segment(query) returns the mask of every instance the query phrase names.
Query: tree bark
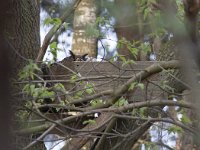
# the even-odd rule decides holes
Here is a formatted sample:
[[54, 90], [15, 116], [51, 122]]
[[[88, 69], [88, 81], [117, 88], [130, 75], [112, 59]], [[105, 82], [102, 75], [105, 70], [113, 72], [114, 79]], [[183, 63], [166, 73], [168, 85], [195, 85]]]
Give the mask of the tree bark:
[[87, 54], [91, 57], [97, 57], [97, 37], [87, 36], [86, 29], [87, 27], [89, 31], [93, 32], [93, 28], [96, 28], [96, 19], [97, 7], [95, 1], [96, 0], [82, 0], [78, 6], [74, 13], [74, 32], [72, 44], [72, 51], [77, 55], [82, 55]]
[[10, 0], [6, 0], [8, 1], [2, 1], [0, 8], [0, 84], [1, 82], [0, 87], [0, 116], [1, 120], [0, 129], [0, 143], [1, 149], [11, 150], [15, 150], [16, 149], [11, 146], [10, 142], [12, 138], [11, 133], [11, 116], [12, 118], [11, 111], [11, 106], [10, 104], [11, 100], [10, 91], [11, 91], [9, 82], [11, 69], [11, 64], [8, 58], [9, 58], [10, 52], [11, 50], [7, 43], [3, 34], [5, 29], [4, 27], [6, 27], [4, 25], [6, 17], [6, 10], [10, 8], [9, 7]]
[[14, 70], [14, 74], [16, 75], [16, 72], [21, 69], [24, 65], [28, 63], [27, 59], [32, 59], [33, 61], [36, 57], [38, 53], [40, 46], [40, 30], [39, 21], [40, 23], [39, 16], [39, 1], [35, 0], [21, 0], [17, 1], [12, 1], [10, 5], [11, 6], [9, 10], [7, 10], [6, 15], [5, 30], [4, 34], [10, 45], [12, 47], [11, 56], [10, 56]]
[[[20, 71], [25, 65], [29, 63], [29, 59], [30, 59], [34, 60], [36, 57], [38, 53], [40, 46], [40, 36], [39, 21], [40, 23], [39, 16], [39, 1], [37, 0], [9, 0], [9, 7], [5, 10], [4, 15], [4, 20], [3, 24], [1, 24], [4, 28], [3, 34], [5, 38], [4, 40], [7, 44], [7, 50], [8, 61], [10, 61], [12, 65], [11, 76], [16, 79], [18, 78], [18, 71]], [[26, 143], [31, 141], [30, 137], [19, 137], [15, 135], [14, 136], [14, 140], [12, 144], [11, 143], [9, 144], [13, 146], [12, 149], [19, 149], [21, 150], [25, 145]], [[13, 104], [10, 106], [19, 106], [21, 102], [20, 99], [15, 97], [15, 100], [12, 96], [11, 104]], [[12, 87], [11, 92], [19, 92], [20, 87]], [[16, 123], [12, 122], [13, 127], [11, 128], [17, 128]], [[13, 113], [16, 110], [12, 108]], [[6, 103], [3, 107], [7, 107]], [[9, 51], [8, 50], [10, 49], [10, 53], [8, 53]], [[3, 147], [2, 147], [4, 149], [8, 149]], [[5, 58], [6, 60], [6, 56], [5, 54]]]

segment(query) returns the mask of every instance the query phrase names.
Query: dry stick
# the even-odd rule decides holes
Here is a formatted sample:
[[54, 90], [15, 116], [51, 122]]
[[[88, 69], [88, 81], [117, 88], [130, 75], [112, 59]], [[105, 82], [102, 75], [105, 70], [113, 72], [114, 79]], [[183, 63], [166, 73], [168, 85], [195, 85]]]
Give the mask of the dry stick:
[[[127, 81], [123, 86], [114, 92], [114, 93], [111, 99], [105, 104], [100, 105], [96, 108], [103, 108], [108, 107], [115, 103], [121, 96], [123, 94], [128, 91], [129, 88], [131, 84], [132, 83], [139, 80], [143, 80], [152, 75], [160, 72], [164, 69], [176, 69], [180, 67], [179, 61], [173, 60], [168, 62], [163, 62], [151, 65], [151, 66], [146, 68], [145, 70], [138, 73], [132, 78]], [[90, 139], [86, 137], [86, 138], [73, 139], [72, 142], [73, 143], [80, 143], [75, 145], [74, 146], [73, 148], [73, 144], [68, 146], [72, 146], [68, 149], [71, 150], [77, 150], [81, 148], [81, 147]], [[105, 112], [107, 113], [102, 113], [102, 114], [99, 118], [103, 115], [103, 119], [100, 119], [100, 122], [102, 125], [102, 120], [103, 120], [110, 117], [110, 113], [109, 113]], [[96, 121], [97, 127], [99, 122], [97, 122]], [[87, 109], [94, 109], [91, 107]], [[63, 150], [65, 150], [64, 148]]]
[[[74, 139], [70, 142], [72, 143], [74, 143], [70, 145], [70, 149], [69, 147], [66, 149], [62, 149], [65, 150], [78, 150], [86, 143], [91, 139], [88, 137], [81, 137], [79, 138]], [[101, 122], [101, 124], [103, 123], [104, 124], [105, 119], [108, 120], [108, 119], [112, 114], [113, 113], [109, 113], [114, 111], [113, 110], [109, 110], [109, 108], [106, 110], [109, 111], [111, 112], [104, 113], [102, 113], [102, 115], [98, 118], [100, 119], [95, 121], [97, 122], [95, 124], [98, 126]], [[155, 106], [160, 105], [164, 106], [168, 105], [175, 106], [175, 105], [174, 101], [167, 100], [167, 103], [163, 102], [157, 101], [157, 103], [154, 103], [155, 101], [151, 104], [153, 105], [149, 104], [151, 103], [151, 101], [149, 102], [145, 102], [147, 107], [149, 106]], [[125, 111], [130, 108], [126, 107], [122, 108], [124, 109], [119, 109], [115, 108], [115, 112], [120, 112], [122, 111], [120, 110]], [[184, 105], [187, 107], [185, 108], [195, 108], [191, 105], [184, 104], [182, 103], [178, 103], [183, 106]], [[134, 109], [135, 108], [138, 108], [139, 105], [132, 105]], [[98, 132], [100, 132], [100, 129], [102, 129], [101, 132], [104, 128], [100, 128], [99, 127]], [[141, 127], [138, 129], [136, 129], [137, 133], [140, 129], [142, 129]], [[151, 123], [150, 121], [154, 121], [156, 120], [151, 120], [146, 122]], [[182, 126], [181, 125], [181, 124], [176, 123], [176, 125]], [[138, 103], [142, 105], [139, 106], [142, 106], [143, 108], [142, 103]], [[104, 110], [106, 109], [101, 109], [103, 110], [99, 111], [100, 112]], [[167, 121], [165, 120], [164, 120], [162, 121]], [[87, 127], [85, 128], [90, 128], [88, 127]], [[90, 130], [87, 131], [90, 132]], [[103, 119], [102, 117], [103, 114]], [[110, 118], [109, 120], [111, 120]], [[105, 127], [105, 125], [103, 126]], [[169, 123], [169, 120], [168, 121]]]
[[169, 94], [177, 95], [178, 96], [183, 96], [188, 95], [192, 92], [183, 93], [185, 94], [181, 93], [172, 92], [168, 90], [167, 90], [160, 85], [154, 82], [155, 81], [151, 81], [147, 79], [146, 79], [148, 82], [156, 86], [163, 91]]
[[[59, 120], [53, 121], [48, 119], [48, 121], [49, 121], [55, 124], [60, 125], [62, 122], [62, 126], [63, 128], [63, 124], [72, 122], [72, 121], [76, 120], [81, 117], [99, 112], [103, 114], [108, 113], [106, 114], [111, 114], [113, 112], [118, 113], [132, 109], [137, 108], [145, 107], [160, 106], [179, 106], [181, 107], [195, 109], [195, 106], [191, 104], [185, 102], [181, 102], [168, 100], [149, 100], [151, 101], [139, 102], [133, 104], [129, 104], [124, 106], [113, 108], [107, 108], [99, 109], [83, 112], [75, 116], [71, 116], [66, 118], [63, 118]], [[21, 135], [25, 135], [33, 133], [35, 133], [46, 130], [47, 129], [51, 126], [51, 123], [47, 123], [42, 125], [29, 128], [20, 130], [15, 132], [17, 134]], [[94, 128], [89, 130], [75, 129], [70, 129], [77, 132], [90, 132], [94, 130]], [[108, 122], [104, 120], [109, 120], [107, 119], [104, 114], [104, 119], [102, 119], [102, 115], [96, 119], [100, 118], [101, 121]], [[97, 121], [96, 121], [95, 127], [97, 130], [99, 126], [99, 122]], [[106, 117], [110, 117], [110, 115], [109, 116]], [[67, 128], [69, 129], [68, 126]], [[102, 123], [101, 124], [102, 126]]]
[[79, 132], [81, 130], [71, 128], [63, 125], [63, 123], [70, 123], [70, 122], [75, 120], [80, 117], [87, 115], [93, 114], [93, 112], [84, 112], [75, 116], [71, 116], [66, 118], [59, 119], [55, 121], [51, 120], [53, 119], [48, 118], [43, 115], [38, 114], [38, 113], [33, 111], [35, 114], [41, 117], [46, 119], [46, 120], [50, 122], [51, 123], [46, 123], [42, 125], [36, 126], [29, 128], [22, 129], [15, 132], [15, 134], [21, 135], [25, 135], [37, 133], [41, 131], [43, 131], [47, 129], [53, 124], [55, 124], [64, 128], [69, 129], [73, 131]]
[[122, 143], [123, 145], [123, 141], [124, 143], [128, 138], [129, 137], [135, 133], [137, 133], [138, 132], [150, 123], [151, 122], [147, 121], [142, 124], [135, 130], [126, 134], [123, 140], [115, 145], [111, 150], [115, 150], [118, 149], [118, 148]]
[[[24, 146], [23, 150], [27, 150], [28, 149], [36, 144], [38, 144], [36, 143], [40, 140], [47, 134], [56, 127], [56, 124], [52, 124], [51, 127], [50, 126], [48, 130], [47, 130], [40, 136], [35, 140], [29, 144], [25, 147]], [[37, 108], [36, 111], [39, 115], [42, 115]], [[33, 100], [33, 104], [36, 108], [36, 105], [34, 101]]]
[[[105, 128], [105, 127], [108, 122], [113, 118], [112, 115], [112, 113], [109, 113], [109, 115], [106, 113], [104, 113], [100, 115], [102, 116], [96, 119], [96, 123], [94, 124], [90, 124], [83, 128], [83, 130], [88, 130], [88, 132], [91, 132], [91, 128], [92, 130], [101, 131]], [[82, 146], [84, 146], [86, 142], [92, 138], [89, 137], [78, 137], [73, 139], [69, 142], [69, 146], [68, 144], [64, 146], [61, 150], [80, 150]]]
[[192, 103], [181, 102], [169, 100], [162, 100], [158, 99], [156, 100], [152, 100], [140, 102], [137, 102], [133, 103], [118, 107], [113, 107], [98, 109], [87, 112], [87, 113], [91, 112], [95, 113], [93, 112], [113, 112], [118, 113], [130, 110], [136, 108], [146, 107], [161, 106], [178, 106], [190, 109], [192, 109], [196, 108], [195, 105], [191, 104]]
[[[155, 122], [164, 122], [173, 124], [182, 128], [183, 129], [188, 131], [194, 134], [196, 134], [195, 130], [188, 127], [182, 123], [181, 122], [166, 118], [143, 118], [130, 116], [124, 115], [120, 115], [117, 114], [113, 115], [113, 118], [130, 119], [139, 120], [148, 121], [152, 123]], [[102, 149], [101, 145], [102, 147], [102, 142], [103, 144], [106, 139], [106, 136], [108, 135], [105, 134], [104, 135], [103, 134], [95, 148], [95, 150], [100, 150]], [[106, 133], [110, 132], [111, 129], [110, 128], [113, 124], [115, 120], [113, 119], [111, 121], [104, 132], [104, 133]]]
[[164, 122], [168, 123], [173, 124], [182, 128], [185, 130], [186, 130], [194, 134], [197, 134], [194, 129], [193, 129], [189, 127], [188, 127], [181, 122], [179, 121], [174, 120], [167, 118], [145, 118], [130, 116], [124, 115], [120, 115], [116, 114], [112, 116], [115, 117], [123, 119], [129, 119], [140, 120], [154, 122]]
[[[125, 94], [128, 90], [131, 84], [138, 81], [138, 80], [141, 81], [149, 77], [154, 74], [161, 72], [164, 69], [176, 69], [180, 68], [180, 64], [179, 61], [175, 60], [170, 61], [157, 63], [156, 63], [148, 67], [142, 71], [141, 71], [135, 75], [135, 76], [130, 79], [124, 84], [115, 91], [114, 92], [112, 98], [106, 102], [106, 104], [99, 105], [95, 108], [103, 108], [108, 107], [114, 104], [121, 96], [121, 95]], [[92, 107], [88, 107], [88, 109], [95, 109]]]
[[70, 9], [66, 11], [65, 12], [60, 18], [60, 19], [62, 23], [59, 25], [54, 25], [51, 29], [47, 34], [45, 37], [44, 41], [36, 59], [36, 62], [41, 62], [44, 56], [48, 46], [53, 36], [61, 26], [62, 24], [65, 20], [78, 6], [81, 1], [82, 0], [77, 0], [74, 2], [74, 6], [72, 7], [70, 7]]
[[[95, 148], [94, 146], [95, 150], [102, 150], [102, 143], [104, 143], [106, 139], [107, 135], [106, 134], [102, 135], [102, 136], [98, 142], [96, 146], [94, 144]], [[104, 132], [105, 133], [109, 133], [112, 129], [115, 124], [116, 119], [112, 119], [109, 123]], [[116, 115], [112, 116], [115, 117], [115, 116]]]
[[42, 140], [44, 137], [46, 135], [52, 130], [56, 127], [56, 124], [52, 124], [54, 125], [50, 125], [52, 126], [47, 130], [35, 140], [29, 144], [24, 148], [22, 149], [25, 150], [26, 150], [38, 143], [38, 141]]
[[[112, 111], [116, 112], [125, 111], [132, 108], [148, 106], [165, 105], [174, 105], [179, 104], [177, 105], [183, 106], [189, 108], [194, 106], [191, 106], [191, 105], [178, 102], [170, 101], [152, 101], [148, 102], [140, 102], [136, 104], [131, 104], [125, 107], [118, 109], [120, 108], [111, 108], [103, 109], [93, 110], [93, 108], [87, 108], [92, 111], [88, 112], [85, 112], [81, 114], [76, 116], [72, 116], [61, 120], [55, 121], [60, 123], [61, 122], [65, 123], [70, 121], [78, 117], [97, 112], [105, 112], [98, 118], [96, 119], [101, 120], [98, 122], [97, 120], [96, 125], [96, 127], [97, 129], [100, 123], [101, 127], [104, 122], [105, 124], [105, 120], [108, 120]], [[114, 95], [110, 102], [97, 108], [103, 108], [108, 107], [120, 97], [120, 95], [125, 93], [128, 89], [131, 83], [132, 83], [138, 80], [138, 78], [143, 80], [148, 77], [156, 73], [158, 73], [162, 71], [161, 67], [162, 68], [167, 69], [175, 68], [174, 69], [181, 67], [180, 66], [178, 61], [171, 61], [167, 62], [163, 62], [156, 64], [154, 64], [143, 71], [140, 72], [135, 76], [129, 80], [120, 88], [118, 90]], [[25, 129], [18, 132], [18, 133], [25, 134], [29, 133], [32, 131], [44, 130], [48, 128], [51, 125], [49, 124], [44, 124], [44, 125], [37, 127], [39, 126], [29, 129]], [[90, 139], [86, 138], [77, 138], [72, 140], [72, 144], [76, 142], [80, 144], [75, 147], [71, 149], [77, 149], [77, 147], [80, 148], [79, 146], [81, 146]], [[88, 128], [87, 125], [86, 128]]]
[[87, 102], [93, 99], [100, 98], [98, 97], [110, 95], [113, 93], [113, 90], [105, 90], [107, 91], [103, 91], [96, 94], [94, 94], [90, 96], [84, 97], [86, 98], [78, 99], [73, 100], [75, 101], [69, 102], [69, 105], [81, 103]]
[[[75, 101], [68, 103], [71, 104], [76, 104], [86, 102], [93, 99], [97, 98], [103, 95], [108, 95], [113, 93], [115, 91], [111, 90], [106, 90], [108, 91], [103, 91], [99, 93], [95, 94], [91, 96], [86, 97], [81, 99], [73, 100]], [[141, 78], [139, 77], [143, 78], [142, 75], [142, 73], [140, 72], [137, 74], [136, 75], [134, 79], [133, 76], [131, 80], [137, 81], [136, 78]], [[146, 70], [151, 70], [151, 68], [156, 67], [158, 67], [156, 66], [158, 65], [154, 66], [150, 68], [149, 67], [145, 70], [144, 68], [143, 72], [149, 72]], [[162, 68], [162, 64], [165, 64], [169, 62], [162, 62], [159, 69], [165, 69], [167, 68]], [[173, 65], [174, 62], [173, 61], [171, 65]], [[126, 76], [129, 78], [130, 78], [130, 76]], [[120, 76], [115, 76], [118, 77]], [[177, 63], [176, 65], [178, 65]]]
[[155, 145], [159, 145], [159, 146], [167, 148], [169, 150], [174, 150], [174, 148], [172, 148], [166, 144], [162, 143], [164, 142], [158, 141], [160, 142], [155, 142]]
[[[128, 91], [129, 85], [134, 82], [137, 81], [138, 78], [141, 78], [143, 80], [151, 75], [155, 74], [156, 73], [161, 72], [162, 70], [160, 66], [165, 69], [178, 68], [179, 66], [179, 62], [177, 61], [171, 61], [167, 62], [163, 62], [151, 65], [151, 66], [146, 68], [145, 70], [138, 73], [124, 84], [121, 88], [120, 87], [116, 93], [115, 91], [113, 98], [110, 100], [111, 102], [105, 104], [97, 107], [98, 108], [106, 108], [113, 104], [111, 103], [113, 102], [123, 94], [127, 91]], [[86, 110], [90, 110], [94, 110], [93, 112], [94, 112], [96, 111], [94, 109], [95, 108], [86, 108]], [[92, 111], [90, 113], [86, 112], [88, 113], [85, 112], [81, 115], [84, 115], [91, 114], [92, 112]], [[45, 130], [47, 125], [43, 125], [42, 129]], [[69, 121], [71, 117], [69, 117], [63, 122], [68, 121]], [[24, 132], [20, 132], [22, 133], [26, 133], [27, 131], [25, 128]], [[72, 116], [72, 118], [77, 118], [74, 116]], [[149, 102], [151, 103], [154, 101]], [[161, 102], [164, 103], [164, 101]], [[171, 103], [173, 103], [172, 101]], [[104, 111], [106, 111], [105, 109]], [[36, 126], [35, 128], [37, 128]], [[109, 109], [110, 111], [110, 108]]]

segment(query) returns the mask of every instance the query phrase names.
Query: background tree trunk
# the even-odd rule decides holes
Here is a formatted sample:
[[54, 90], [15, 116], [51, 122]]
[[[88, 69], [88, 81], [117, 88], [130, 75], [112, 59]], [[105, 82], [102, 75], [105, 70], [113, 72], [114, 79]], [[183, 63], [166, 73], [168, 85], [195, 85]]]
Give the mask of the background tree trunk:
[[[119, 40], [123, 38], [124, 38], [132, 43], [133, 41], [137, 41], [143, 39], [143, 35], [145, 31], [144, 32], [145, 27], [143, 23], [143, 17], [140, 16], [139, 10], [137, 7], [137, 2], [133, 1], [128, 1], [116, 0], [115, 3], [116, 8], [113, 8], [114, 13], [113, 13], [116, 19], [116, 25], [115, 29], [117, 36]], [[135, 58], [131, 53], [126, 46], [123, 46], [117, 50], [120, 55], [124, 55], [127, 59], [140, 60], [141, 60], [141, 53], [139, 50], [137, 57]]]
[[[96, 19], [97, 7], [95, 1], [96, 0], [82, 0], [78, 6], [74, 13], [74, 32], [72, 44], [72, 51], [77, 55], [82, 55], [87, 54], [92, 57], [95, 57], [96, 59], [97, 53], [97, 39], [95, 36], [89, 35], [91, 36], [86, 36], [87, 33], [86, 32], [87, 30], [92, 33], [96, 27]], [[95, 34], [94, 32], [93, 34]]]

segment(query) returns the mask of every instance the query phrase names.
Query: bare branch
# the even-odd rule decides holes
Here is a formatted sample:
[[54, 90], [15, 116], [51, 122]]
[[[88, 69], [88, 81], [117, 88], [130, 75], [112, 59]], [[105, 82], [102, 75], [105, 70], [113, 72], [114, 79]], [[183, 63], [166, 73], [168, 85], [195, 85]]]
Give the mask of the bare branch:
[[[127, 92], [131, 84], [138, 81], [144, 81], [142, 80], [146, 79], [152, 75], [153, 75], [160, 72], [164, 69], [176, 69], [180, 68], [180, 64], [179, 61], [175, 60], [170, 61], [157, 63], [156, 63], [148, 67], [143, 71], [141, 71], [135, 75], [119, 88], [115, 91], [114, 92], [114, 93], [110, 100], [108, 100], [106, 104], [98, 105], [97, 108], [105, 108], [110, 106], [116, 102], [121, 96], [122, 95]], [[90, 109], [94, 109], [92, 108], [87, 108]]]
[[42, 60], [45, 54], [47, 48], [53, 36], [61, 26], [62, 24], [65, 20], [77, 7], [81, 1], [82, 0], [77, 0], [74, 2], [74, 6], [67, 10], [60, 18], [60, 20], [63, 22], [58, 26], [59, 25], [54, 25], [51, 29], [47, 34], [45, 37], [44, 41], [40, 50], [36, 59], [36, 63], [37, 62], [43, 61]]

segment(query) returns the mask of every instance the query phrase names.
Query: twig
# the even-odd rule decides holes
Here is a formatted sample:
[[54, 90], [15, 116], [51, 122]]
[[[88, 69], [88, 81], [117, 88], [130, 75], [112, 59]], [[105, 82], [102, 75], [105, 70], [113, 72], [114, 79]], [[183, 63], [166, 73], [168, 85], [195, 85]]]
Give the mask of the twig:
[[[49, 121], [65, 128], [78, 132], [86, 132], [93, 131], [93, 129], [87, 130], [86, 131], [82, 130], [73, 129], [63, 125], [63, 124], [71, 122], [77, 119], [78, 118], [88, 115], [100, 112], [101, 113], [102, 113], [99, 118], [100, 121], [102, 116], [105, 118], [103, 120], [105, 124], [105, 120], [110, 120], [110, 119], [112, 112], [119, 113], [136, 108], [146, 107], [159, 106], [179, 106], [181, 107], [194, 109], [196, 107], [193, 105], [188, 103], [175, 101], [167, 100], [149, 100], [151, 101], [140, 102], [134, 103], [119, 107], [109, 108], [97, 109], [88, 111], [86, 110], [77, 115], [68, 117], [67, 118], [63, 118], [59, 120], [54, 121], [43, 116], [40, 117], [43, 117]], [[26, 129], [23, 129], [16, 132], [17, 134], [21, 134], [23, 135], [37, 132], [42, 131], [48, 129], [51, 125], [51, 123], [47, 123], [49, 124], [45, 124], [38, 126]], [[95, 126], [95, 130], [99, 128], [99, 124]], [[109, 115], [107, 119], [105, 114]], [[101, 125], [102, 127], [102, 123], [101, 121]]]
[[51, 126], [48, 130], [47, 130], [35, 140], [29, 144], [24, 148], [23, 149], [23, 150], [27, 150], [28, 149], [36, 144], [37, 144], [38, 141], [42, 140], [45, 136], [46, 135], [57, 126], [54, 124], [52, 125]]
[[60, 19], [62, 23], [59, 25], [54, 25], [51, 29], [47, 34], [44, 39], [44, 41], [36, 59], [36, 62], [41, 62], [45, 54], [47, 48], [53, 36], [61, 26], [62, 24], [65, 20], [77, 7], [81, 1], [82, 0], [77, 0], [74, 2], [74, 6], [72, 7], [63, 14], [60, 18]]
[[[175, 60], [172, 60], [172, 61], [156, 63], [148, 67], [143, 71], [141, 71], [134, 76], [130, 79], [124, 84], [114, 92], [112, 98], [105, 103], [107, 104], [101, 104], [96, 107], [97, 108], [105, 108], [110, 106], [116, 102], [121, 96], [122, 95], [127, 92], [131, 84], [138, 81], [142, 81], [150, 76], [160, 72], [164, 70], [162, 69], [176, 69], [180, 68], [180, 64], [179, 61]], [[94, 109], [91, 107], [87, 109]]]

